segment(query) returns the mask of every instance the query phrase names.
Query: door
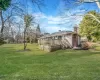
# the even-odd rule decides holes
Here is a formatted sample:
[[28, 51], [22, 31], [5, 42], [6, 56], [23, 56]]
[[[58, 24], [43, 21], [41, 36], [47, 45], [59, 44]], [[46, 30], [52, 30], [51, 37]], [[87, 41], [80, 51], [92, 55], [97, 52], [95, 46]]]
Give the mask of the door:
[[77, 34], [73, 34], [72, 40], [73, 46], [74, 47], [78, 47], [78, 35]]

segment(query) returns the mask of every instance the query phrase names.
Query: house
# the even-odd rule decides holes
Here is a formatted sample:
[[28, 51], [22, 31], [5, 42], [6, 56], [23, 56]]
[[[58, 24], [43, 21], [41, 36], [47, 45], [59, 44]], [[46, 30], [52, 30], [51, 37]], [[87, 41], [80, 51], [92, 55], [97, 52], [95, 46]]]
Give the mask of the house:
[[79, 46], [81, 42], [81, 40], [79, 39], [81, 39], [79, 34], [78, 33], [78, 27], [74, 27], [74, 31], [63, 31], [59, 30], [59, 31], [54, 33], [45, 35], [41, 37], [38, 39], [38, 43], [40, 47], [40, 49], [44, 50], [49, 52], [52, 51], [60, 49], [72, 48], [79, 47]]

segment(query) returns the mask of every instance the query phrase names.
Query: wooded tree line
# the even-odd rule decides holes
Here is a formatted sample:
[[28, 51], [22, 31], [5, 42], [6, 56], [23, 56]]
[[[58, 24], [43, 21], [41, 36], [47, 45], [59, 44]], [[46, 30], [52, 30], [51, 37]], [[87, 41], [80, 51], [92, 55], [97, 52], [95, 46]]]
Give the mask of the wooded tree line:
[[[39, 11], [41, 8], [41, 6], [45, 5], [43, 4], [43, 0], [0, 0], [0, 44], [3, 44], [4, 43], [4, 39], [10, 38], [11, 41], [11, 38], [13, 43], [13, 40], [16, 36], [18, 40], [18, 36], [20, 39], [19, 35], [20, 37], [23, 33], [24, 41], [23, 40], [24, 44], [24, 49], [26, 48], [27, 36], [28, 36], [27, 33], [31, 33], [29, 31], [31, 25], [34, 26], [34, 24], [39, 23], [35, 21], [34, 16], [31, 16], [33, 15], [29, 13], [28, 8], [29, 4], [27, 3], [33, 3], [31, 4], [35, 7], [32, 8], [37, 7], [38, 7]], [[19, 20], [21, 21], [18, 21]], [[33, 32], [34, 34], [34, 31]]]

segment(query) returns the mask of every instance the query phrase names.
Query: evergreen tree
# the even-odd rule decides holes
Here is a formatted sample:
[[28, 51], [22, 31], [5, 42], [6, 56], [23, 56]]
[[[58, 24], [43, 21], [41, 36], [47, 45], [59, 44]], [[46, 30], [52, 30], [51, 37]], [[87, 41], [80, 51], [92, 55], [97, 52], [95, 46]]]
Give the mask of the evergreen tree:
[[39, 33], [41, 33], [40, 27], [38, 23], [37, 29], [36, 27], [36, 32]]
[[0, 0], [0, 10], [5, 10], [10, 6], [11, 0]]

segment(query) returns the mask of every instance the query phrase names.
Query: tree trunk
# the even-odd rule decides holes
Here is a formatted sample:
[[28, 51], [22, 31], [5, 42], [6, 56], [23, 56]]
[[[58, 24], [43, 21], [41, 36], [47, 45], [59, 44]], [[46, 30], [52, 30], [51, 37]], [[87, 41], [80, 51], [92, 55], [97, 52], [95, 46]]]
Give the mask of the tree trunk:
[[0, 32], [2, 37], [3, 37], [3, 33], [4, 27], [4, 21], [3, 17], [2, 10], [0, 10], [0, 14], [1, 22], [1, 31]]
[[32, 36], [30, 34], [30, 44], [32, 44]]
[[28, 28], [25, 28], [24, 31], [24, 49], [25, 51], [27, 46], [26, 37], [26, 29]]

